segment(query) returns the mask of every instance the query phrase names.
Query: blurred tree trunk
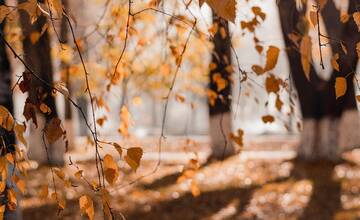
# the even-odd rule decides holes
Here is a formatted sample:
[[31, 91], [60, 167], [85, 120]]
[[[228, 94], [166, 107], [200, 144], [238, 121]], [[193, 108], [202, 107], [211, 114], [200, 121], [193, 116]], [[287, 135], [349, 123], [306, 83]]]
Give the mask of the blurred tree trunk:
[[[64, 123], [65, 129], [67, 132], [67, 137], [69, 141], [69, 150], [74, 150], [75, 148], [75, 140], [74, 125], [74, 121], [72, 111], [72, 107], [70, 101], [65, 97], [64, 96], [64, 101], [65, 105], [64, 108], [65, 119]], [[69, 92], [69, 96], [72, 97], [72, 86], [70, 82], [70, 65], [64, 61], [62, 60], [60, 64], [60, 69], [62, 72], [62, 80], [65, 84]], [[62, 17], [60, 28], [60, 43], [63, 44], [67, 45], [69, 42], [69, 28], [66, 17]], [[69, 6], [69, 4], [68, 0], [62, 0], [63, 7], [67, 10]]]
[[[52, 95], [52, 88], [34, 77], [32, 77], [31, 80], [29, 95], [27, 101], [37, 106], [41, 103], [45, 103], [52, 111], [48, 114], [44, 114], [38, 111], [37, 114], [38, 127], [36, 129], [34, 125], [30, 126], [31, 138], [29, 142], [29, 158], [37, 161], [41, 164], [45, 164], [49, 162], [53, 164], [62, 165], [64, 162], [64, 155], [65, 147], [59, 141], [52, 145], [48, 145], [50, 160], [48, 162], [44, 143], [42, 131], [46, 123], [57, 116], [56, 106], [54, 97]], [[45, 24], [48, 22], [46, 17], [41, 14], [34, 23], [31, 23], [31, 19], [26, 11], [20, 10], [20, 19], [23, 35], [23, 45], [24, 59], [27, 64], [38, 76], [51, 85], [53, 84], [53, 72], [49, 34], [47, 30], [41, 35], [39, 39], [35, 41], [31, 37], [31, 33], [42, 33]], [[25, 1], [23, 0], [19, 0], [19, 4]]]
[[[6, 107], [11, 114], [15, 113], [13, 111], [14, 107], [11, 88], [11, 83], [12, 73], [8, 55], [6, 51], [6, 46], [4, 41], [0, 40], [0, 105]], [[14, 147], [15, 143], [15, 136], [13, 132], [9, 132], [1, 127], [0, 128], [0, 146], [2, 150], [2, 157], [7, 153], [16, 152]], [[4, 219], [21, 219], [21, 210], [19, 206], [15, 211], [8, 210], [7, 205], [6, 207], [4, 217]], [[7, 190], [3, 190], [5, 191], [0, 195], [0, 202], [2, 206], [7, 204], [6, 197]], [[9, 165], [8, 179], [6, 184], [6, 188], [11, 187], [10, 178], [11, 178], [10, 174], [12, 169], [14, 169], [14, 165]], [[0, 24], [0, 31], [2, 36], [4, 36], [4, 30], [5, 22]], [[4, 0], [0, 0], [0, 5], [4, 5]]]
[[229, 31], [228, 22], [213, 14], [213, 25], [217, 30], [214, 36], [213, 42], [214, 46], [210, 74], [209, 92], [217, 95], [216, 100], [209, 99], [210, 126], [209, 127], [211, 141], [212, 157], [219, 159], [229, 156], [235, 153], [235, 149], [229, 137], [231, 130], [231, 79], [231, 73], [228, 68], [231, 64], [231, 41]]
[[[331, 47], [333, 54], [338, 53], [340, 56], [339, 62], [340, 66], [340, 71], [333, 70], [329, 80], [323, 79], [318, 76], [313, 66], [311, 66], [310, 76], [310, 80], [307, 79], [303, 70], [298, 46], [290, 39], [290, 34], [300, 34], [300, 38], [306, 35], [306, 21], [304, 17], [307, 8], [298, 11], [294, 1], [281, 0], [279, 3], [279, 9], [280, 19], [292, 76], [298, 95], [303, 118], [303, 129], [301, 139], [301, 143], [298, 150], [299, 157], [307, 160], [311, 160], [319, 158], [335, 160], [339, 159], [340, 154], [343, 149], [359, 146], [360, 142], [359, 135], [355, 132], [360, 128], [359, 117], [356, 106], [355, 94], [353, 80], [357, 62], [356, 47], [356, 43], [360, 40], [357, 32], [357, 28], [352, 19], [344, 24], [340, 22], [340, 12], [335, 6], [334, 2], [329, 0], [321, 11], [327, 32], [329, 37], [343, 41], [347, 48], [349, 54], [345, 54], [339, 43], [332, 43]], [[335, 94], [335, 81], [336, 77], [346, 77], [347, 81], [347, 91], [345, 95], [337, 100]], [[356, 9], [355, 1], [350, 0], [349, 15]], [[317, 44], [313, 43], [313, 47], [317, 47]]]

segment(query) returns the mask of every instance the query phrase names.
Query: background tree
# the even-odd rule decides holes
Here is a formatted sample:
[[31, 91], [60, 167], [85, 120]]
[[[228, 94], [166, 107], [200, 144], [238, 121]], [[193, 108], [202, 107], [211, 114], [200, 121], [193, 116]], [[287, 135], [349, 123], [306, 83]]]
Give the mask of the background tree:
[[[43, 81], [41, 81], [30, 74], [29, 79], [23, 78], [29, 82], [29, 96], [25, 103], [24, 114], [27, 120], [32, 118], [33, 124], [31, 127], [31, 139], [29, 143], [29, 158], [37, 161], [42, 164], [48, 162], [44, 144], [43, 131], [45, 124], [57, 117], [57, 113], [55, 101], [52, 92], [52, 88], [48, 85], [53, 85], [53, 70], [50, 49], [50, 38], [47, 30], [48, 24], [47, 25], [48, 19], [40, 12], [38, 7], [36, 7], [34, 16], [23, 10], [19, 10], [21, 27], [23, 36], [23, 45], [24, 59], [26, 63]], [[48, 146], [50, 160], [49, 162], [60, 165], [64, 163], [63, 158], [64, 147], [56, 146], [52, 144]], [[26, 117], [31, 112], [36, 112], [36, 117]], [[38, 111], [43, 103], [46, 105], [45, 109]], [[26, 2], [21, 0], [19, 4]]]
[[231, 63], [231, 40], [229, 32], [228, 22], [214, 14], [213, 17], [213, 27], [216, 31], [213, 40], [214, 48], [212, 54], [212, 62], [210, 65], [209, 101], [210, 125], [209, 127], [211, 140], [212, 157], [220, 159], [224, 157], [229, 156], [235, 153], [235, 149], [230, 140], [229, 135], [231, 132], [231, 77], [232, 72]]
[[[327, 39], [321, 37], [321, 47], [323, 47], [322, 41], [329, 41], [333, 52], [333, 56], [339, 56], [337, 62], [340, 67], [334, 67], [329, 79], [323, 79], [317, 74], [311, 59], [311, 39], [308, 34], [310, 24], [305, 17], [307, 7], [300, 8], [296, 6], [296, 1], [288, 1], [282, 0], [279, 4], [279, 9], [280, 19], [292, 76], [294, 82], [296, 86], [303, 118], [303, 129], [301, 139], [301, 144], [298, 150], [299, 157], [308, 160], [319, 158], [335, 160], [339, 159], [340, 148], [347, 148], [356, 146], [360, 144], [359, 135], [355, 133], [360, 125], [357, 111], [353, 80], [357, 62], [356, 48], [356, 44], [360, 39], [355, 22], [351, 17], [346, 23], [340, 22], [340, 11], [336, 7], [333, 1], [328, 1], [323, 5], [318, 5], [318, 11], [312, 12], [323, 17], [328, 35]], [[334, 88], [339, 79], [344, 81], [347, 88], [340, 97]], [[350, 1], [348, 13], [350, 15], [356, 11], [356, 1]], [[345, 129], [345, 127], [350, 127], [353, 129]], [[320, 30], [319, 35], [323, 35]], [[313, 47], [318, 46], [313, 43]]]

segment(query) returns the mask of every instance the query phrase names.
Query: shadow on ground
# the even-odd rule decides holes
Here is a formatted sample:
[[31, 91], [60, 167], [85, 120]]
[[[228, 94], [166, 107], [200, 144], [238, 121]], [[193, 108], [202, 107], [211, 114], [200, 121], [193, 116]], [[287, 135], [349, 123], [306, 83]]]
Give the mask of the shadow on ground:
[[[294, 165], [289, 176], [283, 178], [279, 178], [261, 185], [253, 185], [243, 188], [227, 188], [204, 192], [199, 197], [193, 197], [190, 192], [183, 195], [176, 199], [171, 199], [152, 204], [148, 210], [141, 210], [140, 208], [125, 214], [126, 218], [131, 220], [140, 219], [156, 219], [165, 220], [169, 219], [173, 220], [180, 219], [212, 219], [216, 216], [230, 204], [236, 207], [235, 211], [226, 216], [214, 219], [260, 219], [257, 215], [248, 211], [247, 208], [255, 192], [263, 187], [267, 184], [280, 184], [290, 180], [298, 181], [306, 179], [312, 183], [312, 192], [309, 200], [301, 212], [290, 216], [299, 219], [334, 219], [337, 212], [341, 210], [341, 181], [334, 178], [334, 169], [337, 164], [327, 162], [305, 163], [294, 160], [290, 162]], [[174, 184], [180, 173], [174, 173], [141, 187], [150, 190], [156, 190]], [[281, 210], [274, 210], [281, 214]]]

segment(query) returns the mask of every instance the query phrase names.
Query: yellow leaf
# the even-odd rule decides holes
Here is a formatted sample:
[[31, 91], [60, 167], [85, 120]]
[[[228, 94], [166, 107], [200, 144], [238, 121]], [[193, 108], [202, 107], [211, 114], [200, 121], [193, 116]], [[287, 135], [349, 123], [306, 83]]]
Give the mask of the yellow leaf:
[[347, 82], [345, 77], [336, 77], [335, 85], [336, 99], [340, 98], [341, 97], [346, 94], [347, 88]]
[[22, 3], [18, 5], [18, 9], [26, 11], [28, 13], [31, 20], [31, 23], [34, 23], [37, 19], [40, 14], [41, 16], [41, 12], [40, 9], [39, 9], [37, 4], [37, 0], [27, 0], [27, 1]]
[[65, 180], [65, 174], [62, 170], [58, 168], [54, 168], [53, 170], [56, 175], [62, 180]]
[[14, 127], [14, 131], [17, 139], [19, 141], [26, 146], [27, 146], [27, 143], [24, 137], [24, 133], [26, 129], [25, 125], [23, 125], [16, 123]]
[[12, 131], [13, 129], [14, 123], [14, 119], [10, 113], [4, 106], [0, 105], [0, 126], [7, 130], [8, 131]]
[[337, 71], [341, 71], [339, 69], [339, 62], [338, 64], [339, 55], [337, 52], [331, 59], [331, 63], [332, 67]]
[[122, 147], [118, 144], [114, 142], [112, 144], [119, 154], [121, 158], [122, 156]]
[[140, 164], [140, 161], [143, 155], [143, 151], [142, 148], [138, 147], [133, 147], [135, 148], [130, 148], [127, 150], [127, 154], [124, 158], [125, 160], [131, 168], [135, 171], [136, 171]]
[[302, 38], [300, 46], [301, 59], [303, 70], [307, 79], [309, 80], [310, 79], [310, 75], [312, 54], [312, 45], [311, 38], [307, 35]]
[[132, 101], [135, 106], [141, 106], [142, 102], [142, 98], [139, 96], [135, 96], [137, 97], [134, 97]]
[[318, 22], [317, 16], [317, 12], [315, 11], [310, 11], [310, 20], [314, 27], [315, 26], [318, 24], [317, 20]]
[[205, 0], [200, 2], [200, 4], [201, 6], [203, 2], [205, 2], [214, 10], [217, 15], [225, 19], [234, 23], [235, 22], [236, 14], [236, 0]]
[[94, 207], [92, 199], [88, 196], [86, 195], [84, 195], [80, 197], [79, 200], [80, 209], [82, 213], [86, 213], [89, 219], [92, 220], [94, 219]]
[[274, 69], [277, 63], [279, 55], [280, 49], [274, 46], [270, 46], [268, 50], [267, 49], [266, 63], [265, 67], [265, 71], [268, 71]]
[[83, 175], [83, 170], [80, 170], [78, 171], [73, 175], [78, 179], [82, 179], [81, 178]]
[[119, 176], [119, 170], [117, 165], [115, 161], [111, 155], [107, 154], [104, 157], [104, 172], [105, 178], [109, 184], [113, 185], [115, 183]]
[[33, 31], [30, 35], [30, 40], [32, 44], [33, 44], [37, 43], [41, 36], [41, 34], [37, 31]]
[[49, 193], [48, 186], [49, 185], [43, 185], [40, 190], [39, 195], [40, 198], [43, 199], [47, 198]]
[[45, 114], [50, 114], [52, 112], [50, 108], [51, 107], [48, 107], [45, 103], [41, 103], [39, 107], [40, 111]]
[[354, 20], [358, 27], [359, 33], [360, 31], [360, 12], [356, 11], [358, 12], [353, 13], [353, 16]]
[[4, 5], [1, 5], [0, 8], [0, 23], [2, 23], [6, 16], [11, 12], [10, 8]]

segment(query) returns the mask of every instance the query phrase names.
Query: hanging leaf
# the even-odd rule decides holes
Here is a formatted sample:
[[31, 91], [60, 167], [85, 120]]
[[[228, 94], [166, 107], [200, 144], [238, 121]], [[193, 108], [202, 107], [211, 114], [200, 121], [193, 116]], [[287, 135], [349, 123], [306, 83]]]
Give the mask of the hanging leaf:
[[4, 106], [0, 105], [0, 126], [7, 130], [8, 131], [12, 131], [14, 126], [14, 119], [9, 111]]
[[312, 45], [311, 38], [307, 35], [302, 38], [300, 46], [301, 60], [303, 70], [307, 79], [310, 80], [310, 75], [312, 54]]
[[120, 157], [122, 157], [122, 147], [118, 144], [114, 142], [112, 144], [119, 154]]
[[354, 13], [353, 14], [353, 18], [358, 27], [358, 31], [360, 32], [360, 12], [356, 12]]
[[113, 185], [115, 183], [119, 176], [119, 170], [117, 165], [115, 161], [111, 155], [107, 154], [104, 157], [104, 172], [105, 178], [109, 184]]
[[225, 19], [234, 23], [235, 22], [236, 14], [236, 0], [201, 0], [203, 1], [199, 1], [201, 7], [204, 2], [205, 2], [212, 8], [217, 15]]
[[84, 214], [86, 213], [89, 219], [92, 220], [94, 219], [94, 207], [92, 199], [88, 196], [86, 195], [84, 195], [79, 198], [79, 203], [81, 212]]
[[337, 52], [331, 59], [331, 64], [333, 68], [337, 71], [340, 71], [339, 62], [338, 64], [339, 55]]
[[140, 161], [143, 155], [143, 151], [142, 148], [138, 147], [133, 147], [135, 148], [130, 148], [127, 150], [127, 154], [124, 158], [125, 160], [131, 168], [135, 171], [136, 171], [140, 164]]
[[24, 134], [26, 130], [26, 126], [24, 125], [23, 125], [16, 123], [14, 127], [14, 131], [17, 139], [19, 141], [26, 146], [27, 146], [27, 143], [24, 137]]
[[49, 143], [49, 144], [53, 144], [54, 143], [61, 138], [64, 134], [64, 132], [61, 126], [61, 120], [58, 118], [52, 118], [49, 123], [46, 124], [45, 129], [45, 136]]
[[347, 82], [345, 77], [336, 77], [335, 85], [336, 99], [340, 98], [341, 97], [346, 94], [347, 88]]

